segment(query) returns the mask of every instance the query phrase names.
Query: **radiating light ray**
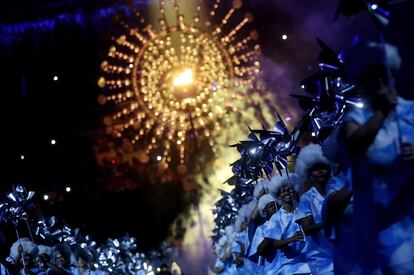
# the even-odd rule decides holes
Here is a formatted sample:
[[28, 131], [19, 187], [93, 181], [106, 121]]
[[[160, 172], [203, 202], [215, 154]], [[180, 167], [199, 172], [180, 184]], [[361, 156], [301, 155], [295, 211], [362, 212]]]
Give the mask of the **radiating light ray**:
[[[248, 36], [243, 30], [243, 36], [239, 37], [242, 31], [252, 19], [249, 14], [237, 22], [237, 14], [242, 2], [238, 1], [227, 11], [222, 19], [216, 18], [221, 1], [216, 0], [207, 15], [207, 21], [202, 22], [202, 0], [197, 3], [196, 10], [191, 19], [187, 21], [180, 8], [179, 1], [172, 0], [168, 6], [165, 0], [159, 1], [158, 26], [145, 25], [145, 21], [137, 12], [138, 26], [121, 22], [125, 30], [125, 34], [113, 39], [113, 45], [109, 49], [106, 60], [101, 63], [102, 75], [97, 84], [104, 89], [105, 93], [99, 97], [99, 102], [111, 106], [114, 113], [104, 118], [107, 132], [119, 138], [129, 138], [131, 142], [150, 154], [155, 150], [161, 153], [167, 164], [173, 159], [178, 157], [178, 163], [184, 164], [189, 150], [188, 145], [192, 143], [198, 146], [209, 146], [213, 152], [218, 136], [230, 121], [228, 112], [237, 112], [236, 104], [247, 107], [252, 102], [246, 92], [235, 88], [242, 86], [249, 88], [259, 72], [260, 64], [257, 59], [261, 48], [253, 43], [257, 38], [257, 32], [251, 31]], [[166, 14], [167, 8], [172, 8], [177, 20], [168, 20]], [[176, 152], [178, 156], [172, 156], [170, 152]], [[217, 26], [212, 26], [213, 22], [219, 22]]]

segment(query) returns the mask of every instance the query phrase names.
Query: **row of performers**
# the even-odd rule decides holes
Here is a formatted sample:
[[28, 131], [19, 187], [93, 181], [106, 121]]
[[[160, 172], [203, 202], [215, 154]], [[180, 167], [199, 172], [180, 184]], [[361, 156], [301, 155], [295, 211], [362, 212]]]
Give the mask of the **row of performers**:
[[296, 176], [274, 176], [269, 183], [262, 181], [255, 188], [255, 199], [241, 208], [233, 230], [228, 228], [216, 247], [217, 258], [216, 271], [244, 274], [414, 274], [414, 102], [398, 96], [394, 80], [401, 63], [397, 48], [386, 43], [360, 42], [342, 53], [344, 70], [348, 79], [360, 87], [360, 93], [365, 106], [347, 109], [341, 126], [323, 142], [322, 146], [311, 144], [303, 148], [298, 155], [295, 168]]

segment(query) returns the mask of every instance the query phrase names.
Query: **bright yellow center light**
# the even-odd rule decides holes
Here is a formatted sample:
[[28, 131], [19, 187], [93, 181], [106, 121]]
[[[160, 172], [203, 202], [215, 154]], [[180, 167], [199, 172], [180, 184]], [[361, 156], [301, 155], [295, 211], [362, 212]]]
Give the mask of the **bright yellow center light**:
[[173, 80], [173, 84], [176, 88], [177, 87], [188, 85], [193, 83], [193, 77], [192, 70], [190, 69], [186, 69], [186, 70], [177, 75]]

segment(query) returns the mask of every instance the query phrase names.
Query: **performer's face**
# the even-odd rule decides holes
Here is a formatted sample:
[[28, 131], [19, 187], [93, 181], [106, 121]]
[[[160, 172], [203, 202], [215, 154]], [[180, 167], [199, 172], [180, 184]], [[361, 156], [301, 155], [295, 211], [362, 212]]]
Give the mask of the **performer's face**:
[[82, 267], [82, 268], [86, 267], [87, 263], [87, 261], [81, 257], [78, 257], [77, 262], [78, 267]]
[[59, 267], [63, 267], [65, 264], [65, 260], [64, 256], [60, 253], [58, 252], [55, 256], [55, 265]]
[[294, 189], [287, 185], [282, 185], [279, 192], [279, 198], [280, 198], [282, 202], [290, 204], [292, 201], [292, 197], [293, 199], [296, 195], [296, 193]]
[[271, 203], [268, 203], [264, 209], [265, 214], [266, 218], [266, 219], [270, 219], [272, 215], [277, 211], [276, 206], [274, 202], [269, 202]]
[[326, 183], [329, 179], [330, 174], [330, 170], [328, 166], [323, 164], [319, 165], [317, 165], [313, 167], [310, 171], [310, 178], [313, 184], [322, 183]]

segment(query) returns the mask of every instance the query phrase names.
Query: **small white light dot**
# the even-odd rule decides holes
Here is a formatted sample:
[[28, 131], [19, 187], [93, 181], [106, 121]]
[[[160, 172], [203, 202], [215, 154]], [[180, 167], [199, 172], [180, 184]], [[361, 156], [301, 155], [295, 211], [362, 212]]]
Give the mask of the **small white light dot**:
[[361, 102], [360, 102], [355, 105], [359, 108], [363, 108], [364, 106], [365, 105]]
[[317, 133], [313, 132], [310, 134], [314, 137], [317, 135], [315, 134]]
[[283, 34], [282, 37], [283, 40], [287, 40], [287, 35], [285, 34]]
[[56, 144], [56, 140], [54, 139], [53, 139], [50, 141], [52, 145], [55, 145]]
[[133, 63], [129, 64], [129, 68], [131, 68], [131, 69], [135, 66], [132, 64]]
[[301, 85], [301, 88], [304, 89], [305, 89], [305, 85]]
[[372, 10], [376, 10], [378, 7], [378, 5], [376, 4], [372, 4], [371, 7]]
[[49, 199], [49, 196], [45, 194], [43, 197], [43, 198], [45, 201]]
[[21, 160], [24, 160], [25, 158], [24, 154], [23, 156], [22, 154], [20, 157]]
[[159, 155], [156, 157], [157, 161], [161, 161], [162, 160], [162, 156]]
[[54, 81], [58, 81], [58, 76], [56, 74], [53, 78]]
[[71, 192], [71, 186], [70, 188], [69, 186], [65, 188], [66, 192]]

